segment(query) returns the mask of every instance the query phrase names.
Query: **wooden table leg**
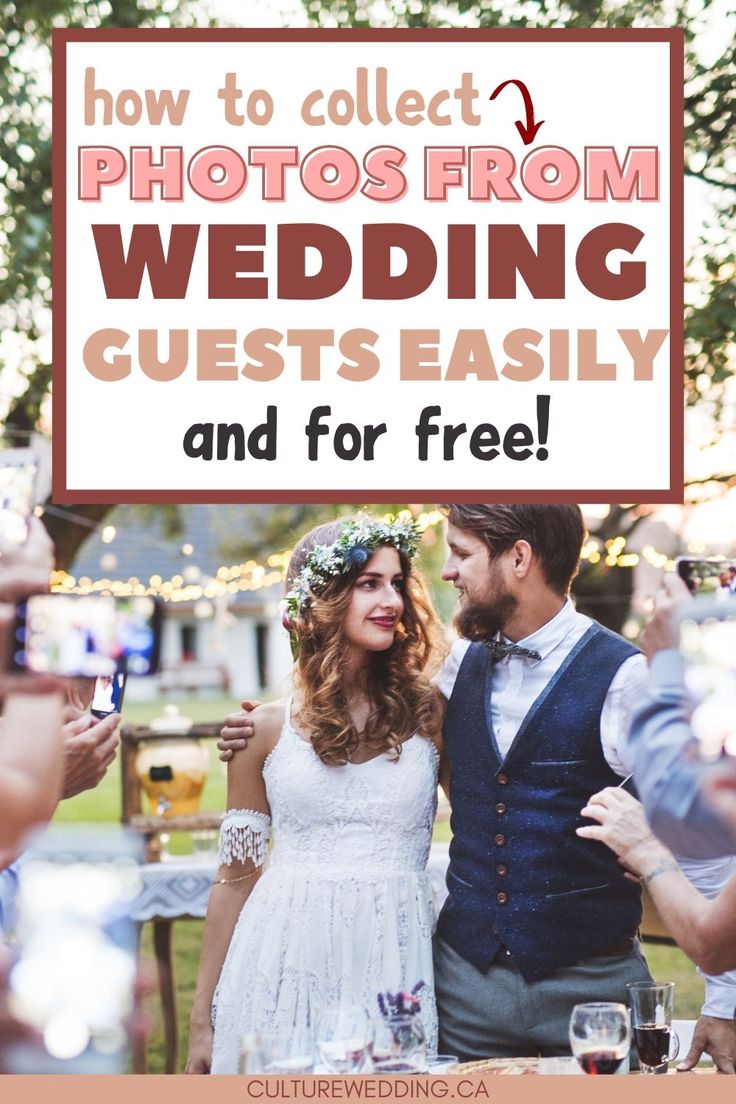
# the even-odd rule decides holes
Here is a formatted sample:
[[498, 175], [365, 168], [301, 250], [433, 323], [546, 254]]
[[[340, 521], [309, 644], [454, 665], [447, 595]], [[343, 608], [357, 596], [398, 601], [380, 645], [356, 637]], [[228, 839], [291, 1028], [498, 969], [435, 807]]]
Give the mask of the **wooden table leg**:
[[166, 1074], [177, 1073], [178, 1051], [177, 1021], [172, 950], [172, 937], [173, 921], [161, 918], [153, 920], [153, 937], [163, 1015], [165, 1040], [166, 1066]]
[[[147, 1070], [147, 1040], [136, 1033], [136, 1038], [133, 1044], [131, 1056], [132, 1062], [132, 1070], [134, 1074], [145, 1074]], [[142, 930], [142, 922], [135, 923], [136, 935], [136, 961], [140, 968], [140, 946]]]

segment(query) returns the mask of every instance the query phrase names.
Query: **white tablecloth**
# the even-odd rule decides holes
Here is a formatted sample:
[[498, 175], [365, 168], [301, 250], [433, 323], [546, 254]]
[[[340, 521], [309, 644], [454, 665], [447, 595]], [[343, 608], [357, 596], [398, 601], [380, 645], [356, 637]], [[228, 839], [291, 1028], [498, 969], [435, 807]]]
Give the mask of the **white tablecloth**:
[[[143, 888], [133, 904], [131, 912], [134, 920], [141, 922], [153, 919], [204, 918], [210, 890], [217, 868], [216, 859], [184, 858], [142, 865]], [[448, 845], [444, 843], [432, 844], [428, 866], [431, 889], [436, 911], [440, 908], [447, 894], [445, 879], [448, 857]]]

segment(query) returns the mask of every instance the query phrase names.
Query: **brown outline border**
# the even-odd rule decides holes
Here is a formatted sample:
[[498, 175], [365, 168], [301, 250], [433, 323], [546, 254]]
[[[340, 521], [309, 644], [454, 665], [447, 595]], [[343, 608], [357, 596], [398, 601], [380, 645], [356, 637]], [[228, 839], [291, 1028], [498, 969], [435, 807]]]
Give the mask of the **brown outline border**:
[[[560, 502], [641, 501], [652, 503], [681, 503], [684, 497], [684, 407], [680, 398], [684, 368], [684, 32], [681, 28], [573, 29], [341, 29], [219, 28], [155, 29], [61, 29], [53, 31], [53, 143], [52, 162], [53, 200], [52, 220], [53, 340], [53, 500], [60, 503], [110, 503], [283, 503], [298, 502], [339, 503], [353, 496], [365, 501], [410, 501], [419, 497], [460, 502], [481, 501], [526, 503], [551, 500]], [[307, 41], [521, 41], [656, 41], [669, 43], [670, 69], [670, 456], [669, 488], [663, 489], [545, 490], [491, 490], [487, 492], [455, 490], [345, 490], [335, 491], [285, 490], [129, 490], [67, 490], [66, 481], [66, 54], [67, 43], [91, 40], [106, 42], [159, 41]]]

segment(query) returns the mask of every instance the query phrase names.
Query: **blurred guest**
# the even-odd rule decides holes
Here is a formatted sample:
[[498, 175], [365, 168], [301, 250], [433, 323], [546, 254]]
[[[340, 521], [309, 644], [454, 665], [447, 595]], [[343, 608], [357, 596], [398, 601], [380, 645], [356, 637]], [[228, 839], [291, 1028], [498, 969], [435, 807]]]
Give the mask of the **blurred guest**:
[[32, 1041], [35, 1037], [34, 1032], [26, 1025], [19, 1022], [11, 1012], [8, 1001], [8, 975], [13, 962], [11, 954], [0, 944], [0, 1074], [7, 1072], [4, 1067], [3, 1052], [8, 1046], [20, 1041]]
[[581, 815], [594, 819], [598, 824], [577, 828], [579, 837], [604, 842], [616, 853], [622, 865], [641, 876], [672, 936], [689, 957], [704, 970], [714, 974], [736, 968], [736, 876], [731, 877], [721, 892], [712, 900], [707, 899], [695, 890], [683, 873], [673, 855], [652, 833], [639, 802], [621, 788], [607, 788], [592, 796]]
[[[679, 648], [679, 616], [693, 598], [679, 576], [667, 575], [655, 600], [655, 613], [639, 640], [650, 661], [649, 693], [634, 713], [629, 744], [636, 786], [652, 831], [674, 851], [693, 860], [714, 859], [709, 885], [698, 885], [714, 904], [706, 903], [708, 923], [720, 924], [721, 911], [728, 903], [736, 867], [736, 804], [733, 766], [721, 765], [715, 769], [701, 761], [686, 712], [683, 663]], [[736, 1049], [736, 1029], [723, 1015], [727, 1004], [733, 1011], [733, 997], [725, 976], [721, 979], [709, 979], [713, 1012], [707, 1017], [710, 1033], [721, 1049], [720, 1059], [713, 1045], [708, 1048], [721, 1072], [733, 1072]], [[700, 963], [710, 962], [709, 954], [700, 954], [701, 946], [690, 946]], [[679, 1068], [694, 1066], [694, 1047]], [[703, 905], [703, 898], [698, 895], [689, 899]], [[688, 864], [681, 858], [682, 869]]]
[[[6, 699], [0, 734], [0, 807], [3, 813], [0, 823], [0, 850], [12, 849], [30, 828], [49, 819], [61, 794], [62, 774], [61, 708], [63, 700], [59, 694], [36, 695], [16, 693]], [[29, 756], [29, 747], [34, 750]]]
[[[70, 797], [97, 785], [113, 760], [118, 742], [116, 731], [120, 716], [114, 715], [96, 723], [86, 710], [94, 690], [94, 680], [71, 680], [67, 685], [68, 704], [62, 713], [61, 683], [52, 678], [0, 675], [0, 697], [5, 700], [0, 732], [0, 807], [3, 813], [0, 823], [0, 933], [11, 930], [18, 871], [11, 865], [21, 840], [29, 829], [50, 819], [60, 798]], [[14, 621], [14, 603], [47, 589], [53, 565], [53, 545], [42, 523], [31, 517], [27, 541], [17, 548], [4, 549], [0, 562], [0, 670], [7, 668]]]
[[722, 821], [731, 831], [736, 840], [736, 763], [732, 759], [721, 764], [708, 776], [704, 779], [701, 788], [704, 796]]
[[[735, 790], [727, 783], [728, 771], [719, 790], [717, 778], [709, 782], [714, 769], [698, 759], [696, 744], [686, 714], [682, 658], [679, 651], [679, 616], [684, 605], [692, 601], [689, 591], [680, 578], [675, 574], [665, 576], [662, 589], [655, 598], [655, 614], [643, 632], [640, 643], [650, 662], [649, 694], [634, 713], [629, 741], [629, 746], [637, 789], [652, 831], [679, 855], [702, 859], [733, 854], [736, 847], [736, 800], [728, 800]], [[721, 816], [721, 805], [732, 811], [730, 816]], [[708, 786], [710, 796], [706, 796], [703, 786]]]
[[[68, 700], [62, 715], [64, 722], [62, 729], [62, 774], [60, 798], [67, 799], [94, 788], [101, 782], [114, 759], [119, 741], [117, 730], [120, 719], [119, 714], [113, 714], [97, 722], [85, 709], [84, 704], [91, 696], [94, 680], [77, 680], [71, 681], [67, 696]], [[9, 935], [14, 929], [18, 871], [20, 863], [14, 848], [4, 851], [0, 848], [0, 937]], [[57, 801], [41, 820], [47, 820], [53, 815]], [[29, 733], [25, 732], [25, 745], [27, 749]], [[3, 742], [0, 737], [0, 751]]]
[[[62, 698], [58, 692], [46, 693], [57, 685], [47, 680], [22, 680], [0, 674], [0, 696], [5, 698], [0, 739], [0, 807], [3, 811], [0, 827], [0, 850], [12, 849], [29, 828], [50, 818], [61, 792], [62, 768], [61, 715]], [[48, 589], [50, 573], [53, 568], [53, 545], [45, 529], [38, 519], [30, 518], [28, 540], [21, 546], [3, 550], [0, 560], [0, 603], [4, 603], [2, 610], [3, 660], [7, 661], [13, 603]], [[29, 745], [34, 751], [29, 756]]]

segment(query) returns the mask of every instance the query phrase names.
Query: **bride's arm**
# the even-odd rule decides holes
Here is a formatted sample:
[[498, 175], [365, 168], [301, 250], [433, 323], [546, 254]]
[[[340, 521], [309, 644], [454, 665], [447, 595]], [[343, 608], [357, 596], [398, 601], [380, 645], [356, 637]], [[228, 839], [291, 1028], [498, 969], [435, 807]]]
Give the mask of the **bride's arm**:
[[213, 1033], [211, 1022], [212, 999], [235, 926], [244, 905], [261, 873], [267, 845], [270, 814], [262, 771], [266, 758], [277, 742], [283, 722], [283, 702], [260, 706], [253, 714], [258, 734], [228, 765], [227, 807], [229, 811], [223, 822], [220, 838], [220, 865], [210, 894], [203, 936], [200, 965], [191, 1018], [187, 1073], [210, 1073]]

